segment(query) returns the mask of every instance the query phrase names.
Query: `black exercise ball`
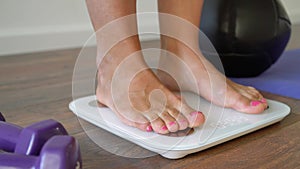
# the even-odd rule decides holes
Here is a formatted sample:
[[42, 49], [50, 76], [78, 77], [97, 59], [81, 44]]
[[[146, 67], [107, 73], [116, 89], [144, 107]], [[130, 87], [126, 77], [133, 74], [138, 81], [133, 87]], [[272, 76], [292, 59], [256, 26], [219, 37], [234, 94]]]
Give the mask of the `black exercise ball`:
[[211, 41], [219, 55], [224, 68], [225, 74], [230, 77], [250, 77], [259, 75], [271, 66], [280, 56], [284, 50], [289, 40], [291, 32], [291, 23], [287, 14], [283, 6], [279, 0], [206, 0], [203, 7], [203, 11], [201, 19], [200, 29], [208, 38]]

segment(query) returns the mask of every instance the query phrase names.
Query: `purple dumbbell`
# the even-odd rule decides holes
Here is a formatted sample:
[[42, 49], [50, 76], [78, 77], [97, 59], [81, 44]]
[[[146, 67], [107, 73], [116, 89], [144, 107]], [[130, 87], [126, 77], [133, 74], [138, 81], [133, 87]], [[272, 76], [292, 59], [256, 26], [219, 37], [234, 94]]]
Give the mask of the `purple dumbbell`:
[[24, 129], [16, 125], [2, 121], [0, 121], [0, 149], [9, 152], [13, 152], [17, 154], [32, 155], [38, 155], [42, 147], [47, 140], [52, 137], [56, 135], [66, 135], [68, 134], [64, 127], [61, 124], [54, 120], [46, 120], [41, 122], [35, 123], [25, 128]]
[[39, 156], [29, 155], [16, 154], [12, 153], [4, 153], [0, 154], [0, 168], [28, 169], [33, 169], [31, 168], [38, 169], [82, 169], [82, 163], [79, 146], [77, 141], [73, 137], [69, 136], [54, 136], [46, 142], [42, 148]]
[[0, 112], [0, 150], [4, 150], [5, 152], [0, 153], [0, 168], [29, 169], [30, 168], [39, 169], [73, 169], [82, 168], [82, 164], [80, 152], [78, 142], [72, 137], [66, 135], [68, 134], [64, 127], [59, 123], [53, 120], [47, 120], [40, 122], [36, 123], [25, 128], [9, 123], [5, 122], [5, 119]]

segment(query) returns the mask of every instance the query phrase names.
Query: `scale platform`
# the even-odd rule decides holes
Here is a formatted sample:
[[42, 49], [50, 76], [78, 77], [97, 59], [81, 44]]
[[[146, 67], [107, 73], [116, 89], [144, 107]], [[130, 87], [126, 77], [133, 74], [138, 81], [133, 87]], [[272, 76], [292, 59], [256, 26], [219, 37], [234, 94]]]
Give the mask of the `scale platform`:
[[189, 154], [197, 152], [219, 144], [257, 130], [277, 122], [281, 120], [290, 113], [290, 108], [283, 103], [272, 100], [267, 100], [270, 108], [259, 114], [245, 114], [229, 109], [216, 106], [196, 95], [191, 93], [182, 93], [184, 99], [193, 108], [203, 112], [206, 118], [205, 122], [202, 126], [195, 128], [183, 136], [160, 135], [153, 132], [145, 132], [135, 128], [123, 124], [109, 108], [103, 107], [98, 107], [97, 104], [95, 95], [80, 98], [73, 101], [69, 104], [69, 108], [79, 117], [109, 132], [151, 151], [170, 159], [176, 159], [181, 158]]

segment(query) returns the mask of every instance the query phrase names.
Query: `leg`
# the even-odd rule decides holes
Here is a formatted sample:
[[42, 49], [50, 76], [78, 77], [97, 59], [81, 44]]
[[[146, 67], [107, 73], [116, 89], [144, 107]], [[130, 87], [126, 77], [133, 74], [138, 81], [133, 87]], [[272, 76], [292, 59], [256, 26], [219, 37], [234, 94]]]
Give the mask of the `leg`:
[[[87, 4], [90, 16], [96, 33], [97, 45], [98, 73], [98, 83], [96, 91], [96, 95], [99, 102], [107, 106], [114, 111], [121, 121], [128, 125], [147, 131], [153, 130], [158, 133], [165, 134], [169, 132], [175, 132], [190, 127], [200, 126], [204, 120], [203, 114], [194, 110], [180, 101], [171, 91], [164, 87], [144, 62], [138, 37], [136, 16], [132, 15], [124, 20], [119, 19], [136, 12], [136, 4], [135, 0], [128, 0], [124, 1], [116, 0], [87, 0]], [[155, 97], [155, 91], [159, 91], [166, 97]], [[160, 108], [163, 101], [167, 104], [158, 112], [156, 108]], [[107, 23], [110, 23], [111, 27], [105, 27]], [[123, 83], [130, 82], [128, 87]], [[114, 92], [116, 88], [118, 93]], [[129, 102], [126, 101], [128, 97]], [[123, 37], [127, 38], [119, 39]]]
[[[180, 66], [169, 65], [170, 61], [165, 59], [162, 55], [159, 66], [164, 67], [171, 72], [177, 72], [178, 77], [182, 83], [181, 85], [184, 90], [192, 90], [215, 104], [235, 109], [242, 112], [251, 113], [260, 113], [267, 107], [267, 103], [261, 94], [255, 88], [240, 85], [233, 82], [228, 79], [213, 66], [201, 53], [199, 49], [198, 35], [198, 31], [196, 31], [190, 27], [183, 24], [174, 23], [174, 25], [170, 24], [164, 17], [160, 17], [160, 24], [161, 32], [167, 32], [165, 31], [173, 32], [169, 29], [176, 28], [177, 33], [184, 32], [186, 35], [180, 36], [180, 40], [162, 35], [161, 37], [162, 43], [162, 49], [169, 51], [182, 59], [189, 66], [194, 77], [196, 77], [197, 81], [198, 90], [191, 89], [187, 80], [185, 80], [188, 75], [184, 74], [188, 71], [184, 67]], [[195, 26], [199, 27], [202, 8], [203, 0], [191, 0], [187, 1], [183, 0], [158, 0], [159, 12], [175, 15], [186, 20]], [[171, 89], [175, 88], [173, 79], [169, 76], [161, 72], [158, 75], [163, 84], [167, 87]], [[186, 42], [185, 45], [182, 41]]]

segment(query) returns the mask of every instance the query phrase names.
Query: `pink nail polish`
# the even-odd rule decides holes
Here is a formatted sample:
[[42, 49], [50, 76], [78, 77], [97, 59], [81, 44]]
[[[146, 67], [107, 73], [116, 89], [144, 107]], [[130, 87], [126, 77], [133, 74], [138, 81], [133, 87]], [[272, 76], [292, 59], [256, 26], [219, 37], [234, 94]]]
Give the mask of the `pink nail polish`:
[[256, 106], [262, 103], [259, 101], [251, 101], [250, 105], [251, 103], [251, 106]]
[[262, 98], [261, 101], [263, 103], [267, 103], [266, 99], [264, 98]]
[[202, 112], [196, 111], [189, 114], [193, 116], [200, 114], [202, 114]]
[[153, 129], [151, 125], [149, 125], [148, 127], [147, 125], [146, 131], [149, 132], [153, 131]]
[[162, 129], [163, 130], [167, 130], [168, 129], [167, 126], [162, 126], [161, 130]]
[[171, 126], [177, 123], [174, 121], [172, 122], [170, 122], [169, 125]]

